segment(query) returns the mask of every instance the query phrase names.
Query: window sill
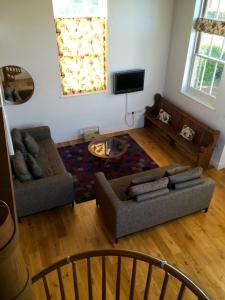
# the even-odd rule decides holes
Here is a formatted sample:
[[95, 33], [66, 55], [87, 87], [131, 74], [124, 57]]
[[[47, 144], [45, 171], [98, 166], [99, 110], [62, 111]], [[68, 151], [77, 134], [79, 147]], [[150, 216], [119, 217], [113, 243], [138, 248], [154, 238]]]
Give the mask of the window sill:
[[84, 96], [95, 94], [100, 94], [109, 92], [108, 91], [108, 89], [104, 89], [106, 90], [97, 91], [89, 92], [85, 92], [78, 94], [64, 95], [60, 95], [60, 97], [58, 98], [62, 99], [75, 97]]
[[212, 100], [208, 98], [209, 97], [203, 95], [201, 98], [199, 95], [195, 95], [195, 93], [192, 93], [190, 90], [186, 91], [182, 91], [181, 89], [181, 93], [190, 99], [195, 101], [204, 106], [207, 107], [207, 108], [215, 111], [216, 110], [215, 105], [215, 103], [212, 103]]

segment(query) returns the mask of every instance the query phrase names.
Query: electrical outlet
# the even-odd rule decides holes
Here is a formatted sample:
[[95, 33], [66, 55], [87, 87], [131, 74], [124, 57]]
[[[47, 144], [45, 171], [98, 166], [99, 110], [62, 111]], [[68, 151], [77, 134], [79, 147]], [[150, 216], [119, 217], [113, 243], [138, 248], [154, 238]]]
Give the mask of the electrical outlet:
[[127, 112], [127, 115], [132, 115], [139, 114], [143, 113], [143, 110], [135, 110], [133, 111]]
[[145, 110], [136, 110], [136, 113], [140, 113], [140, 114], [145, 112], [143, 111]]

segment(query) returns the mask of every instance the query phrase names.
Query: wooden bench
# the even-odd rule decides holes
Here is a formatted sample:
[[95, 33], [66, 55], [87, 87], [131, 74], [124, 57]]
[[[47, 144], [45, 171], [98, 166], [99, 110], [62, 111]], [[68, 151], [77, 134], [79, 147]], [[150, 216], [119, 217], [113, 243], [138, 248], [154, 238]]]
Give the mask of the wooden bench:
[[[151, 107], [146, 107], [145, 118], [145, 127], [150, 127], [148, 126], [153, 125], [158, 128], [161, 132], [165, 134], [169, 137], [171, 145], [175, 144], [180, 147], [191, 155], [196, 157], [196, 165], [200, 165], [204, 168], [208, 167], [213, 152], [220, 134], [219, 130], [214, 130], [198, 120], [186, 113], [164, 98], [159, 94], [155, 94], [155, 104]], [[192, 128], [195, 132], [194, 138], [191, 142], [186, 140], [180, 134], [184, 124]], [[171, 115], [171, 120], [169, 124], [166, 124], [160, 121], [157, 117], [159, 112], [161, 108]]]

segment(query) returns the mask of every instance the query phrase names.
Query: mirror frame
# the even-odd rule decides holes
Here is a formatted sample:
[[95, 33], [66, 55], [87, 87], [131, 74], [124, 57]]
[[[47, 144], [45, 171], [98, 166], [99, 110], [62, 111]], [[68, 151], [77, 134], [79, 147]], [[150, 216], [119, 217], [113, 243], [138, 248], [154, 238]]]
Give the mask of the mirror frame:
[[5, 97], [5, 90], [3, 82], [3, 79], [0, 73], [0, 79], [2, 84], [2, 88], [4, 95], [4, 102], [5, 104], [14, 105], [20, 105], [25, 103], [33, 97], [35, 87], [33, 78], [32, 77], [28, 71], [22, 67], [20, 67], [16, 65], [5, 65], [0, 68], [4, 74], [5, 70], [3, 69], [6, 68], [6, 67], [20, 69], [27, 73], [32, 81], [32, 88], [30, 94], [25, 97], [22, 101], [18, 103], [14, 103], [9, 100], [8, 101]]

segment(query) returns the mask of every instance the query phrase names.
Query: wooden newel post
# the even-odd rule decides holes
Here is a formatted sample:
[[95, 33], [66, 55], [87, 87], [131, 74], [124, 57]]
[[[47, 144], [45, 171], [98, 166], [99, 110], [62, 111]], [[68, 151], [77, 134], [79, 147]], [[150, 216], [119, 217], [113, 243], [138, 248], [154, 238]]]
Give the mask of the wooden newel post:
[[31, 288], [29, 274], [28, 270], [23, 258], [20, 247], [18, 239], [18, 234], [13, 221], [8, 205], [4, 202], [0, 200], [0, 299], [9, 300], [15, 299], [16, 300], [33, 300], [34, 298]]

